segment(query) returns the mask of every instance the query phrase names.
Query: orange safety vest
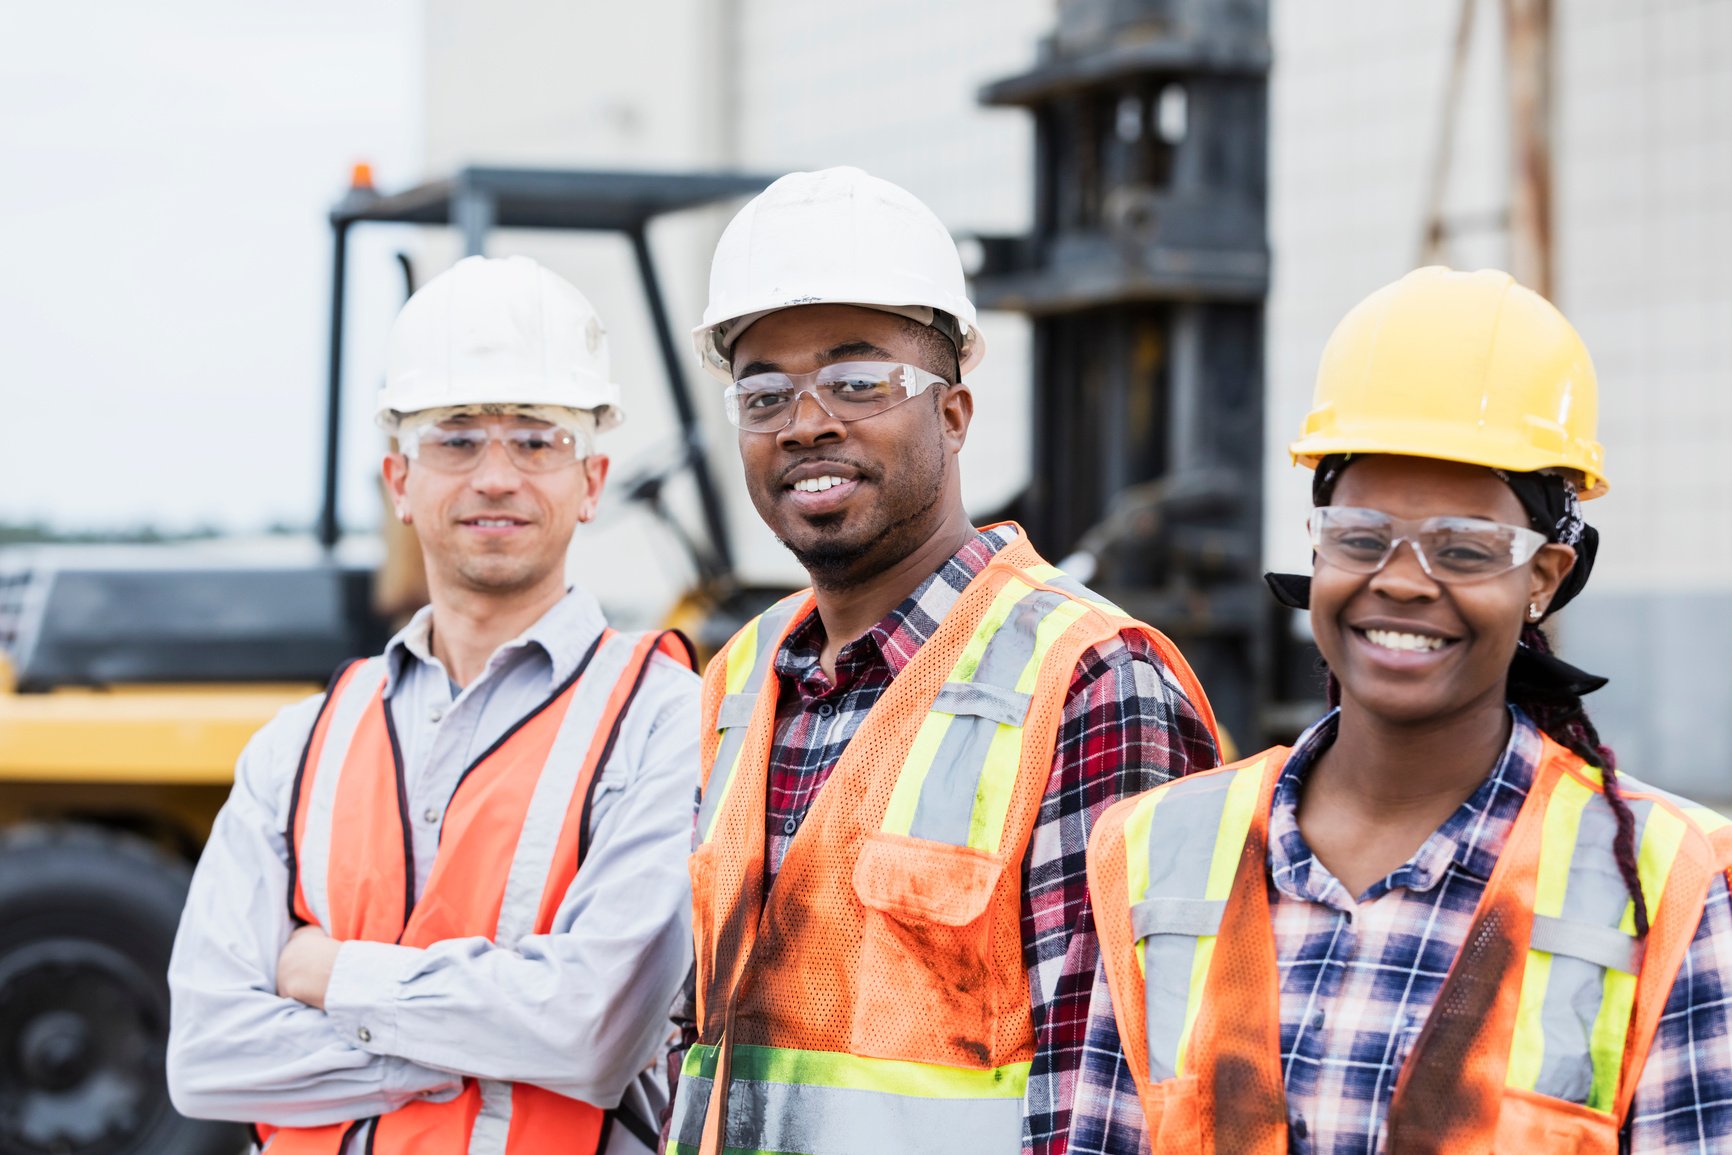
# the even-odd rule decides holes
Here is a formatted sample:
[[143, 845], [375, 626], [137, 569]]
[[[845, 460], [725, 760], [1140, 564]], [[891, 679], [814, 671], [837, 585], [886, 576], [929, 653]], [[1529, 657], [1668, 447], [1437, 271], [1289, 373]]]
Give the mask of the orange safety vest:
[[[425, 947], [446, 939], [481, 936], [509, 949], [527, 935], [547, 933], [587, 851], [589, 809], [596, 782], [655, 652], [662, 652], [693, 668], [691, 648], [678, 633], [626, 634], [608, 629], [569, 679], [462, 773], [445, 810], [436, 857], [424, 891], [417, 901], [401, 757], [384, 691], [385, 658], [350, 663], [336, 675], [305, 748], [291, 803], [290, 913], [297, 922], [319, 925], [339, 940], [367, 940]], [[451, 1102], [414, 1102], [375, 1119], [368, 1155], [585, 1155], [599, 1150], [606, 1137], [608, 1111], [531, 1085], [469, 1079]], [[271, 1155], [336, 1155], [367, 1119], [318, 1127], [255, 1129]]]
[[[1709, 887], [1732, 863], [1732, 824], [1705, 808], [1624, 783], [1638, 826], [1639, 874], [1652, 923], [1645, 941], [1633, 934], [1633, 905], [1612, 862], [1615, 823], [1596, 769], [1548, 738], [1535, 779], [1489, 880], [1465, 940], [1398, 1079], [1389, 1109], [1386, 1150], [1401, 1155], [1564, 1152], [1613, 1154], [1666, 999], [1697, 928]], [[1112, 807], [1098, 823], [1088, 850], [1089, 881], [1122, 1046], [1137, 1086], [1152, 1151], [1285, 1155], [1289, 1145], [1280, 1042], [1279, 982], [1267, 885], [1268, 815], [1288, 750], [1279, 747], [1229, 767], [1173, 782]]]
[[1131, 629], [1148, 637], [1213, 732], [1213, 717], [1195, 677], [1170, 642], [1042, 561], [1020, 533], [978, 576], [861, 723], [792, 840], [773, 886], [765, 890], [766, 791], [780, 680], [773, 661], [784, 640], [814, 609], [809, 592], [785, 599], [743, 629], [707, 668], [699, 842], [693, 857], [699, 1043], [688, 1053], [675, 1096], [670, 1151], [719, 1153], [727, 1100], [726, 1149], [840, 1155], [865, 1149], [956, 1152], [1020, 1150], [1024, 1090], [1035, 1044], [1021, 930], [1021, 863], [1047, 783], [1067, 692], [1084, 652]]

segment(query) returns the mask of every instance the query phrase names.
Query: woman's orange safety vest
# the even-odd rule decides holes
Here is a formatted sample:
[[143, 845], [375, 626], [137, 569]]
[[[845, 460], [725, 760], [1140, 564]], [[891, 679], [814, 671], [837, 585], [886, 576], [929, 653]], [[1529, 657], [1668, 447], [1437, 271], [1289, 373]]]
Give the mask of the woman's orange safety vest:
[[[1403, 1155], [1560, 1152], [1613, 1154], [1672, 982], [1695, 933], [1709, 889], [1732, 861], [1732, 824], [1710, 811], [1661, 794], [1624, 788], [1638, 822], [1639, 874], [1652, 923], [1645, 940], [1634, 937], [1633, 907], [1613, 860], [1614, 819], [1597, 770], [1548, 738], [1535, 779], [1481, 898], [1473, 923], [1398, 1079], [1388, 1117], [1386, 1150]], [[1267, 884], [1268, 816], [1288, 751], [1279, 747], [1233, 766], [1176, 781], [1112, 807], [1097, 824], [1088, 852], [1089, 881], [1121, 1042], [1140, 1094], [1151, 1150], [1286, 1155], [1289, 1141], [1280, 1045], [1279, 984]]]
[[[509, 949], [527, 935], [547, 933], [587, 851], [589, 806], [595, 784], [654, 653], [663, 652], [692, 668], [690, 646], [676, 633], [634, 635], [607, 630], [571, 678], [462, 773], [445, 811], [435, 860], [424, 891], [416, 900], [403, 767], [384, 690], [385, 658], [352, 663], [337, 674], [311, 733], [295, 783], [291, 813], [290, 910], [295, 921], [320, 926], [338, 940], [368, 940], [423, 947], [448, 939], [481, 936]], [[605, 1141], [606, 1111], [536, 1086], [470, 1079], [448, 1103], [414, 1102], [375, 1119], [368, 1155], [587, 1155]], [[336, 1155], [367, 1119], [316, 1128], [256, 1128], [272, 1155]]]
[[718, 1153], [726, 1149], [836, 1155], [867, 1150], [958, 1153], [1020, 1150], [1024, 1092], [1035, 1043], [1021, 935], [1021, 863], [1048, 780], [1068, 688], [1085, 651], [1130, 629], [1147, 635], [1213, 731], [1207, 700], [1172, 643], [1041, 561], [1020, 533], [976, 578], [861, 723], [791, 842], [772, 888], [765, 888], [766, 791], [779, 685], [773, 659], [786, 636], [814, 610], [810, 593], [786, 599], [746, 626], [707, 668], [704, 703], [703, 787], [693, 859], [699, 1042], [686, 1056], [671, 1122], [671, 1151]]

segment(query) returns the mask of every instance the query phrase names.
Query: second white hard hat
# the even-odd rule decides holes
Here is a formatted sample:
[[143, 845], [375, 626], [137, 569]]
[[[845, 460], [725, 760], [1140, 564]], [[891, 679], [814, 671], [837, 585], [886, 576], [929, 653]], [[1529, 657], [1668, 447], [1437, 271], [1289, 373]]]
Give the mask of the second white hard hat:
[[377, 421], [393, 433], [402, 415], [432, 409], [482, 405], [551, 406], [592, 412], [601, 431], [622, 421], [619, 386], [611, 381], [607, 333], [591, 302], [572, 284], [525, 256], [490, 259], [472, 255], [421, 287], [402, 308], [391, 330], [385, 384], [378, 397]]
[[764, 315], [789, 307], [821, 303], [850, 304], [882, 309], [944, 328], [942, 314], [954, 319], [962, 373], [979, 364], [985, 349], [955, 243], [931, 209], [901, 187], [849, 166], [812, 172], [795, 172], [781, 177], [740, 210], [721, 236], [712, 262], [709, 303], [692, 339], [704, 366], [713, 376], [731, 382], [731, 345], [743, 330]]

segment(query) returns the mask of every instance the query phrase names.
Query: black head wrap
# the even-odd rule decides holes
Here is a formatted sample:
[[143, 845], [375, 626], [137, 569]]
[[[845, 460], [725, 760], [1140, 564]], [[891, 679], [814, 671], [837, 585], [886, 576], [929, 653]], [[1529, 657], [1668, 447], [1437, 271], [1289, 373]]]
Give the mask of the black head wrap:
[[[1492, 471], [1510, 487], [1528, 515], [1530, 526], [1551, 542], [1572, 546], [1577, 560], [1554, 596], [1543, 617], [1550, 616], [1576, 597], [1586, 584], [1597, 554], [1598, 532], [1583, 519], [1576, 485], [1568, 478], [1554, 473]], [[1561, 694], [1577, 697], [1603, 687], [1609, 679], [1575, 668], [1550, 654], [1543, 654], [1519, 644], [1509, 672], [1511, 698], [1546, 698]], [[1293, 609], [1309, 609], [1310, 575], [1268, 573], [1264, 579], [1279, 602]], [[1314, 471], [1312, 491], [1314, 505], [1327, 505], [1342, 474], [1355, 458], [1349, 455], [1332, 455], [1321, 460]]]

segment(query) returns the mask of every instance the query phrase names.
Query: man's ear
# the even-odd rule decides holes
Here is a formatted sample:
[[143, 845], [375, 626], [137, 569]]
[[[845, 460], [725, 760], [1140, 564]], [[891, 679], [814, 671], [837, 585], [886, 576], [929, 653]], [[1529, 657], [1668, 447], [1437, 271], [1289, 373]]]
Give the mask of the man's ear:
[[581, 501], [578, 514], [579, 523], [589, 522], [595, 517], [601, 495], [604, 490], [611, 460], [605, 454], [591, 454], [580, 463], [580, 467], [584, 470], [587, 482], [586, 491]]
[[400, 522], [406, 525], [414, 524], [406, 493], [406, 483], [409, 466], [408, 458], [399, 453], [391, 453], [386, 455], [382, 463], [382, 476], [393, 507], [394, 512]]
[[939, 399], [938, 409], [945, 445], [953, 453], [959, 453], [965, 443], [973, 412], [972, 390], [964, 383], [958, 382], [945, 387]]

